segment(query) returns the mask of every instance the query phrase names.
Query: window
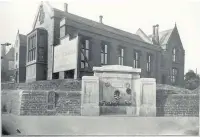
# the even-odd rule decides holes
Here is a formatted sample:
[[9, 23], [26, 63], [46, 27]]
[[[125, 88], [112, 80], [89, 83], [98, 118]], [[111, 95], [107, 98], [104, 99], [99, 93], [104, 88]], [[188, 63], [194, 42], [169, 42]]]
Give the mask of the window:
[[73, 79], [74, 77], [74, 70], [68, 70], [70, 71], [65, 71], [64, 74], [64, 78], [66, 79], [70, 78], [68, 79]]
[[172, 58], [173, 62], [176, 62], [176, 50], [177, 49], [173, 48], [172, 53]]
[[16, 53], [16, 62], [18, 59], [18, 53]]
[[60, 29], [60, 38], [64, 37], [65, 35], [65, 30], [66, 32], [65, 28], [65, 24], [64, 26], [61, 26]]
[[152, 61], [152, 55], [151, 54], [147, 54], [147, 72], [151, 72], [151, 69], [152, 65], [151, 67]]
[[107, 64], [107, 59], [108, 61], [107, 57], [108, 59], [108, 46], [106, 44], [102, 44], [101, 47], [101, 63], [102, 65]]
[[174, 84], [177, 82], [177, 76], [178, 72], [176, 68], [172, 68], [171, 82]]
[[133, 67], [136, 68], [140, 68], [140, 60], [139, 51], [134, 51], [133, 63]]
[[36, 59], [36, 35], [31, 36], [33, 37], [29, 37], [28, 46], [28, 62], [32, 61]]
[[53, 79], [59, 79], [59, 72], [55, 72], [57, 73], [53, 73], [52, 78]]
[[90, 49], [89, 40], [83, 40], [81, 44], [81, 49], [82, 47], [81, 52], [81, 67], [82, 69], [87, 68], [88, 68], [89, 53]]
[[120, 65], [124, 65], [124, 49], [123, 48], [119, 48], [118, 51], [118, 64]]

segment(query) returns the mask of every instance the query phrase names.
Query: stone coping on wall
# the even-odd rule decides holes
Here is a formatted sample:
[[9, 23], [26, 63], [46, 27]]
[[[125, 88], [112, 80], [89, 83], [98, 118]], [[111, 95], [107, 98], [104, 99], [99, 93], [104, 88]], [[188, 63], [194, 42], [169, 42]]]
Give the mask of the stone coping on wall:
[[96, 72], [114, 72], [129, 73], [141, 73], [141, 69], [131, 67], [127, 66], [117, 65], [105, 65], [101, 67], [93, 67], [93, 71]]
[[67, 79], [62, 80], [58, 79], [60, 80], [54, 80], [38, 81], [26, 83], [1, 83], [1, 90], [15, 90], [19, 89], [26, 90], [53, 90], [70, 91], [80, 91], [81, 89], [81, 80]]

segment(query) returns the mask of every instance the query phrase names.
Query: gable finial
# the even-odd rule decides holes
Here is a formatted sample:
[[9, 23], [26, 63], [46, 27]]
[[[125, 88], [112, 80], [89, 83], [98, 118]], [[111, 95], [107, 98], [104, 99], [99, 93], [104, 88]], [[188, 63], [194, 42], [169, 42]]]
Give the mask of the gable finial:
[[175, 27], [178, 27], [176, 25], [176, 21], [175, 23]]

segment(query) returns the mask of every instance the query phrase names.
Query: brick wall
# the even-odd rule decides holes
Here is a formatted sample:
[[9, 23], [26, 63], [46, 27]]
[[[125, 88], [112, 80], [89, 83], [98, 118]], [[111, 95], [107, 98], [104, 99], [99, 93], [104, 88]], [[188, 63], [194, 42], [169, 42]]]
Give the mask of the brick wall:
[[[81, 95], [80, 93], [81, 89], [81, 81], [77, 80], [73, 80], [67, 79], [69, 80], [58, 80], [42, 81], [38, 81], [30, 83], [6, 83], [8, 84], [3, 83], [1, 84], [2, 92], [2, 106], [6, 105], [7, 113], [11, 113], [25, 115], [80, 115]], [[181, 88], [176, 89], [171, 87], [170, 90], [166, 90], [166, 85], [162, 86], [163, 85], [157, 85], [157, 98], [156, 102], [157, 108], [157, 116], [195, 116], [195, 117], [199, 116], [199, 95], [194, 93], [185, 94], [190, 92], [186, 90], [183, 92], [178, 92]], [[50, 110], [48, 108], [49, 103], [48, 100], [48, 96], [50, 91], [55, 91], [55, 104], [54, 109]]]
[[24, 91], [22, 95], [21, 102], [20, 116], [21, 115], [80, 115], [80, 92], [73, 91], [69, 92], [63, 91], [55, 92], [55, 105], [53, 109], [49, 109], [48, 106], [48, 91]]
[[[71, 115], [80, 115], [80, 105], [81, 97], [80, 93], [81, 87], [81, 81], [77, 80], [69, 79], [65, 80], [55, 80], [43, 81], [39, 81], [28, 83], [1, 83], [2, 95], [2, 108], [4, 105], [7, 109], [7, 113], [13, 113], [17, 115]], [[48, 96], [50, 91], [54, 91], [55, 93], [55, 103], [54, 109], [50, 110], [48, 108], [49, 103], [48, 102]]]
[[157, 91], [157, 98], [156, 102], [157, 110], [157, 116], [185, 116], [198, 117], [199, 115], [199, 95], [197, 94], [171, 94], [161, 93], [161, 91]]

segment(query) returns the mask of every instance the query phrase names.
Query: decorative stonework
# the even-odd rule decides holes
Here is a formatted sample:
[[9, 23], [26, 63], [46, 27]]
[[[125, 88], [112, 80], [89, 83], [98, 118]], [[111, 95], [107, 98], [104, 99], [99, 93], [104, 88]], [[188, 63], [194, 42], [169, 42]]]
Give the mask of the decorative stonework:
[[43, 5], [40, 6], [39, 20], [39, 21], [41, 25], [44, 21], [45, 15], [43, 7]]

